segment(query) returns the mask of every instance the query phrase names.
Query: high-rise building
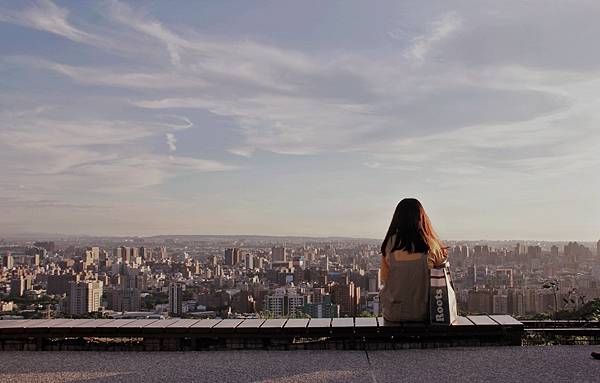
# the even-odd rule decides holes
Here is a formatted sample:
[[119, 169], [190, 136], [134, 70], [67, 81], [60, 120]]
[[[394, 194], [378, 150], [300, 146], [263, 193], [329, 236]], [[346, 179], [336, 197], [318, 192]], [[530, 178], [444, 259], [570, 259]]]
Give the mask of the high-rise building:
[[88, 251], [90, 252], [91, 262], [92, 263], [98, 263], [100, 254], [100, 248], [98, 247], [88, 247], [86, 252]]
[[201, 274], [201, 265], [200, 263], [197, 259], [193, 262], [192, 269], [193, 274]]
[[79, 282], [79, 275], [72, 273], [67, 273], [65, 274], [54, 274], [48, 275], [47, 282], [47, 294], [52, 295], [68, 294], [70, 287], [69, 282]]
[[165, 246], [161, 246], [154, 249], [154, 253], [156, 253], [156, 255], [155, 257], [162, 261], [167, 259], [168, 255], [167, 253], [167, 249]]
[[512, 288], [514, 283], [513, 280], [513, 269], [511, 268], [497, 268], [496, 271], [495, 275], [499, 283], [500, 284], [508, 288]]
[[147, 261], [153, 260], [153, 256], [152, 249], [147, 247], [142, 246], [139, 250], [139, 256], [140, 256], [142, 260]]
[[477, 245], [475, 246], [474, 247], [474, 255], [477, 257], [483, 256], [487, 256], [490, 254], [490, 250], [488, 245]]
[[293, 256], [292, 259], [292, 266], [295, 268], [304, 270], [306, 265], [304, 255], [301, 255], [297, 256]]
[[169, 307], [168, 311], [170, 315], [175, 316], [180, 316], [183, 312], [183, 285], [180, 283], [174, 282], [169, 285], [169, 298], [168, 307]]
[[3, 261], [2, 266], [7, 268], [8, 269], [12, 269], [14, 266], [14, 258], [11, 254], [10, 252], [6, 252], [6, 253], [3, 258]]
[[93, 255], [92, 251], [88, 250], [87, 249], [84, 253], [82, 261], [85, 268], [86, 267], [91, 265], [94, 263], [93, 259]]
[[230, 302], [230, 306], [233, 311], [239, 313], [251, 313], [255, 312], [255, 302], [253, 296], [247, 291], [241, 291], [231, 296]]
[[461, 256], [465, 257], [466, 258], [470, 257], [470, 249], [467, 245], [463, 245], [462, 247], [461, 245], [461, 251], [460, 249]]
[[527, 254], [527, 245], [525, 244], [517, 243], [515, 247], [515, 254], [518, 256], [523, 256]]
[[130, 254], [131, 262], [134, 263], [140, 263], [140, 259], [139, 248], [135, 247], [131, 247], [133, 248], [130, 248]]
[[117, 262], [119, 263], [122, 262], [123, 256], [123, 249], [122, 247], [118, 247], [113, 249], [113, 259]]
[[55, 242], [51, 241], [48, 241], [44, 242], [36, 242], [35, 241], [34, 246], [45, 249], [50, 255], [54, 255], [55, 251], [56, 251], [55, 246]]
[[232, 266], [238, 265], [240, 261], [240, 252], [238, 248], [229, 248], [225, 250], [225, 265]]
[[308, 315], [312, 318], [336, 318], [340, 317], [340, 305], [331, 303], [331, 295], [322, 295], [320, 303], [306, 303], [303, 308], [303, 312]]
[[99, 259], [98, 263], [101, 270], [106, 270], [110, 269], [112, 262], [107, 251], [103, 250], [102, 250], [99, 255]]
[[508, 296], [504, 294], [497, 294], [492, 296], [492, 310], [494, 314], [507, 314], [508, 312]]
[[470, 290], [469, 289], [467, 300], [467, 311], [471, 313], [478, 313], [482, 314], [486, 313], [488, 314], [493, 312], [493, 291], [486, 289], [479, 289], [475, 288]]
[[587, 247], [583, 245], [576, 242], [570, 242], [564, 246], [564, 253], [567, 258], [573, 263], [579, 262], [579, 261], [591, 258], [593, 256], [593, 252]]
[[467, 274], [465, 280], [466, 287], [474, 287], [477, 283], [477, 266], [474, 264], [467, 268]]
[[524, 295], [522, 291], [514, 289], [509, 289], [507, 293], [507, 297], [508, 313], [514, 315], [520, 316], [525, 314], [524, 307]]
[[340, 305], [340, 316], [356, 316], [360, 299], [360, 287], [355, 286], [353, 282], [346, 283], [336, 284], [331, 287], [332, 302]]
[[121, 288], [127, 289], [132, 288], [142, 290], [145, 288], [145, 284], [144, 275], [135, 269], [128, 269], [125, 274], [121, 274], [120, 283]]
[[596, 245], [596, 253], [597, 257], [600, 257], [600, 241], [599, 239]]
[[121, 246], [118, 252], [117, 259], [119, 258], [121, 259], [123, 264], [131, 264], [132, 262], [131, 256], [131, 252], [129, 247]]
[[254, 267], [254, 257], [252, 254], [248, 253], [246, 255], [245, 253], [244, 260], [245, 268], [248, 269], [253, 269]]
[[100, 307], [103, 288], [103, 283], [100, 281], [85, 281], [75, 282], [73, 281], [68, 284], [70, 288], [68, 295], [69, 313], [73, 315], [82, 315], [93, 312], [98, 311]]
[[32, 277], [28, 275], [26, 276], [20, 275], [13, 278], [10, 283], [11, 291], [10, 295], [14, 297], [20, 297], [24, 295], [25, 291], [32, 289]]
[[125, 311], [139, 311], [141, 307], [141, 297], [139, 289], [131, 288], [112, 287], [107, 290], [107, 308], [112, 310], [124, 312]]
[[264, 310], [269, 311], [275, 317], [296, 317], [302, 310], [304, 304], [308, 302], [309, 297], [297, 292], [295, 289], [277, 288], [273, 294], [264, 297]]
[[41, 257], [39, 253], [36, 253], [31, 256], [31, 264], [35, 266], [39, 266], [40, 264]]
[[380, 273], [380, 269], [371, 269], [370, 271], [369, 269], [368, 280], [368, 292], [378, 292], [380, 288], [381, 284]]
[[558, 257], [559, 253], [559, 249], [558, 246], [554, 245], [552, 245], [551, 248], [551, 256], [556, 257]]
[[285, 247], [278, 246], [280, 247], [272, 247], [272, 261], [275, 262], [282, 262], [287, 260], [287, 256], [286, 249]]
[[527, 249], [527, 255], [529, 256], [538, 257], [542, 255], [542, 250], [540, 246], [538, 245], [534, 245], [532, 246], [528, 246]]
[[209, 256], [208, 259], [208, 263], [212, 266], [214, 267], [218, 265], [218, 259], [220, 259], [216, 256]]

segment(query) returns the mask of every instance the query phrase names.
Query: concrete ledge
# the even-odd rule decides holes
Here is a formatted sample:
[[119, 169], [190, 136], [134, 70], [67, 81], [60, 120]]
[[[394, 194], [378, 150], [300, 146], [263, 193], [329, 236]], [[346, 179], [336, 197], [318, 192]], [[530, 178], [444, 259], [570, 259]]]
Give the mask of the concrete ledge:
[[389, 325], [380, 318], [275, 319], [271, 320], [253, 319], [204, 319], [200, 320], [180, 319], [161, 320], [153, 319], [128, 320], [114, 319], [98, 319], [12, 320], [0, 321], [0, 350], [98, 350], [105, 349], [163, 351], [191, 350], [266, 349], [323, 349], [366, 350], [406, 348], [426, 348], [464, 346], [485, 346], [520, 345], [525, 330], [522, 323], [507, 315], [462, 317], [452, 326], [429, 325], [424, 323], [409, 323]]

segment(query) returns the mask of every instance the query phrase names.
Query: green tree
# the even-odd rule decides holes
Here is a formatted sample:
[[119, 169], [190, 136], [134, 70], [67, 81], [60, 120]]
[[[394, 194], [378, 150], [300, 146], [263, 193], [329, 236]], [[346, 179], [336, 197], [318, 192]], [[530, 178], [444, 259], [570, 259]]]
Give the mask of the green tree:
[[375, 317], [377, 316], [373, 313], [365, 310], [358, 313], [357, 317]]
[[600, 298], [597, 298], [584, 304], [583, 306], [576, 310], [563, 310], [556, 313], [556, 319], [569, 320], [582, 320], [595, 321], [600, 320]]

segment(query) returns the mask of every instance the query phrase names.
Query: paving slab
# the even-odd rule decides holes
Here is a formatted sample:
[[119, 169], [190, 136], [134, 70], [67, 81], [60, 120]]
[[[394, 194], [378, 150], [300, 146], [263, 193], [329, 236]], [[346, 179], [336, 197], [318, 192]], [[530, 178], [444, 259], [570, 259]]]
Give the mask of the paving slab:
[[498, 322], [495, 321], [491, 318], [488, 316], [483, 315], [479, 316], [467, 316], [468, 319], [476, 325], [479, 326], [498, 326]]
[[187, 382], [282, 382], [286, 383], [355, 382], [379, 383], [394, 382], [561, 382], [597, 382], [600, 375], [600, 361], [590, 358], [590, 351], [600, 351], [600, 346], [558, 346], [532, 347], [491, 347], [413, 350], [368, 351], [368, 355], [363, 351], [322, 350], [300, 351], [223, 351], [187, 352], [0, 352], [0, 383], [17, 382], [145, 382], [154, 383], [170, 381]]
[[225, 351], [189, 352], [6, 352], [0, 353], [0, 383], [26, 382], [30, 383], [63, 382], [136, 382], [153, 383], [176, 382], [212, 382], [269, 383], [273, 382], [294, 383], [322, 383], [329, 382], [368, 383], [372, 381], [368, 366], [366, 355], [363, 351], [313, 351]]
[[600, 346], [525, 346], [523, 347], [489, 347], [409, 350], [381, 351], [368, 351], [369, 357], [376, 382], [418, 381], [427, 382], [526, 382], [530, 383], [543, 382], [600, 382], [600, 361], [590, 357], [590, 351], [600, 351]]
[[279, 329], [283, 328], [283, 327], [287, 321], [287, 319], [268, 319], [261, 325], [261, 329]]

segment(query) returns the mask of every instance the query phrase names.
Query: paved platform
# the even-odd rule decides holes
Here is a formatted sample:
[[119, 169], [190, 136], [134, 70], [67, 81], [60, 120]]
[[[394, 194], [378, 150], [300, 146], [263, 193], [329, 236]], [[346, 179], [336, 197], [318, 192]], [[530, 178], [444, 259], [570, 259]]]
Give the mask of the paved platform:
[[590, 358], [590, 352], [600, 348], [591, 346], [549, 346], [545, 347], [488, 347], [420, 350], [372, 351], [290, 351], [162, 352], [2, 352], [0, 367], [0, 383], [75, 382], [257, 382], [311, 383], [332, 382], [518, 382], [598, 382], [600, 375], [600, 361]]

